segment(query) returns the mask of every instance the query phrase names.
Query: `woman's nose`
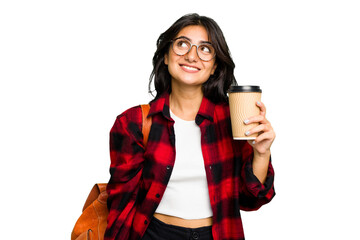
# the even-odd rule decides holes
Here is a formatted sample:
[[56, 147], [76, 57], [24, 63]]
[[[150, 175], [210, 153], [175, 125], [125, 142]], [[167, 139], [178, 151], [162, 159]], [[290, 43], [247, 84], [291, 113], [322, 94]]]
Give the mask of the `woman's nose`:
[[197, 61], [198, 59], [197, 51], [197, 47], [196, 46], [192, 46], [190, 50], [186, 55], [188, 60], [191, 61]]

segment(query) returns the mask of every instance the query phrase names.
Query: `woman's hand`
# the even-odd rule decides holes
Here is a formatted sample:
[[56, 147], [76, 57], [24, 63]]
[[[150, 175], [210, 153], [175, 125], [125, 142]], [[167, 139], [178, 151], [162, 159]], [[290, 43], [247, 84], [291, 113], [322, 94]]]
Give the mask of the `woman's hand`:
[[261, 102], [257, 102], [256, 104], [260, 109], [260, 115], [251, 117], [246, 120], [245, 119], [245, 124], [255, 123], [259, 123], [259, 125], [253, 128], [246, 133], [246, 135], [250, 135], [255, 133], [259, 133], [258, 137], [254, 140], [249, 140], [248, 142], [250, 143], [254, 150], [254, 154], [258, 156], [270, 156], [270, 148], [276, 136], [274, 131], [270, 123], [266, 118], [266, 110], [265, 105]]

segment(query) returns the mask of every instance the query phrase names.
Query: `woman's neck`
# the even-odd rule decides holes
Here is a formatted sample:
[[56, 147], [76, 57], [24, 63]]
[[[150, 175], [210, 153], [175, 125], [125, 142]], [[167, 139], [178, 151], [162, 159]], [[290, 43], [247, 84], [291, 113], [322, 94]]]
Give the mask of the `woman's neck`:
[[191, 121], [191, 120], [195, 120], [195, 118], [198, 112], [203, 98], [203, 94], [201, 88], [199, 89], [192, 89], [192, 91], [186, 90], [186, 91], [174, 88], [173, 88], [169, 99], [171, 111], [178, 117], [184, 120]]

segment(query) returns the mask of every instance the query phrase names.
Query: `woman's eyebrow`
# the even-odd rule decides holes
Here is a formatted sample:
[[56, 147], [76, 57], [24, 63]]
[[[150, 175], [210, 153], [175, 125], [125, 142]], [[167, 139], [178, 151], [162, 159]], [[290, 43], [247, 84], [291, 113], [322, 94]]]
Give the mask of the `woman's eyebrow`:
[[[187, 40], [191, 42], [193, 41], [189, 38], [185, 36], [180, 36], [175, 39], [178, 39], [182, 38]], [[205, 43], [206, 44], [213, 44], [211, 42], [207, 41], [201, 41], [198, 43], [203, 44]]]
[[175, 39], [179, 39], [182, 38], [187, 40], [191, 42], [191, 39], [185, 36], [180, 36]]
[[200, 41], [200, 43], [205, 44], [213, 44], [211, 42], [207, 41]]

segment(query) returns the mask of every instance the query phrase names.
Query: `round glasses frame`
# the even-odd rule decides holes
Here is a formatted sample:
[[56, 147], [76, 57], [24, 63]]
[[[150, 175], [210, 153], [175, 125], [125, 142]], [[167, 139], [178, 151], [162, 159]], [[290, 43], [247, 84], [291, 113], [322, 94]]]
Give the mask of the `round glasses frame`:
[[[214, 49], [214, 54], [210, 59], [206, 60], [205, 60], [199, 56], [198, 50], [199, 46], [205, 45], [210, 45], [212, 44], [207, 44], [201, 43], [197, 45], [192, 43], [188, 40], [186, 38], [180, 37], [171, 41], [171, 47], [175, 54], [179, 56], [183, 56], [189, 53], [194, 45], [195, 47], [196, 45], [196, 52], [198, 57], [203, 61], [211, 61], [216, 55], [216, 53]], [[180, 39], [182, 39], [190, 44], [190, 46], [187, 52], [183, 53], [184, 54], [179, 54], [175, 51], [174, 47], [174, 43]]]

